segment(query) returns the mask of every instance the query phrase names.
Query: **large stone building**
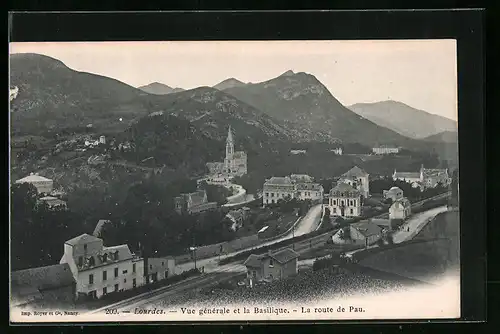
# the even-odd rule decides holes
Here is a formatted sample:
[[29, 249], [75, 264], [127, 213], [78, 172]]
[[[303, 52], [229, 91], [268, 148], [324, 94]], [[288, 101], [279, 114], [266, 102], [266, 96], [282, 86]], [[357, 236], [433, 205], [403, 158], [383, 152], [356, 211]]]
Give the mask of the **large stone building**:
[[33, 185], [36, 189], [39, 195], [40, 194], [50, 194], [53, 190], [53, 180], [44, 177], [39, 175], [38, 173], [30, 173], [30, 175], [16, 181], [15, 183], [17, 184], [28, 183]]
[[224, 162], [210, 162], [206, 164], [208, 170], [211, 175], [219, 175], [221, 174], [229, 177], [236, 176], [241, 176], [247, 174], [247, 156], [246, 152], [242, 151], [235, 151], [234, 146], [234, 140], [232, 130], [229, 126], [228, 135], [226, 140], [226, 144], [225, 157]]
[[393, 180], [400, 180], [405, 181], [412, 184], [413, 187], [423, 189], [429, 188], [433, 188], [440, 184], [444, 186], [449, 186], [451, 182], [447, 169], [427, 169], [422, 165], [419, 172], [398, 172], [395, 170], [392, 176]]
[[369, 192], [369, 174], [362, 169], [356, 166], [354, 166], [348, 171], [340, 176], [339, 181], [345, 183], [347, 183], [353, 187], [353, 188], [358, 190], [363, 198], [368, 198], [370, 193]]
[[266, 255], [259, 255], [251, 254], [244, 263], [247, 269], [247, 280], [249, 281], [256, 282], [266, 280], [270, 281], [283, 279], [294, 276], [298, 274], [298, 262], [299, 254], [294, 251], [294, 250], [287, 248], [274, 252], [269, 251]]
[[310, 200], [316, 203], [317, 202], [321, 203], [323, 199], [324, 191], [320, 183], [315, 183], [313, 178], [307, 175], [301, 174], [293, 174], [285, 177], [271, 177], [270, 179], [266, 180], [263, 186], [263, 205], [273, 204], [277, 203], [280, 199], [286, 200], [284, 199]]
[[174, 207], [178, 214], [183, 214], [185, 213], [190, 214], [194, 214], [214, 209], [218, 206], [216, 202], [208, 202], [207, 195], [205, 190], [199, 190], [192, 193], [186, 193], [174, 198]]
[[331, 216], [337, 216], [345, 218], [348, 217], [357, 217], [361, 215], [361, 195], [360, 191], [352, 187], [349, 183], [339, 182], [335, 187], [331, 189], [329, 194], [328, 205], [324, 205], [324, 209], [328, 208]]
[[109, 247], [104, 247], [102, 239], [87, 234], [83, 234], [65, 242], [64, 247], [64, 254], [60, 260], [60, 264], [68, 264], [76, 284], [76, 298], [84, 297], [99, 298], [109, 293], [132, 289], [140, 286], [144, 284], [144, 259], [132, 253], [127, 244]]

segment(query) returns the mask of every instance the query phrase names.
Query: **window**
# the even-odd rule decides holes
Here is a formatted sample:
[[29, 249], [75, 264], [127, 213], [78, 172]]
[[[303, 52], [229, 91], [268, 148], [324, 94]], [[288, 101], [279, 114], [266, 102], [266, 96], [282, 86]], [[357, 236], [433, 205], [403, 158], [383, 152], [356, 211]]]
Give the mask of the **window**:
[[106, 295], [107, 293], [107, 287], [104, 287], [103, 290], [103, 295]]
[[107, 271], [105, 271], [107, 270], [103, 271], [102, 275], [103, 279], [103, 281], [106, 281], [107, 279]]
[[136, 265], [134, 262], [132, 269], [133, 269], [133, 273], [137, 272], [136, 271]]
[[128, 270], [123, 270], [123, 274], [127, 274]]
[[276, 203], [275, 202], [274, 200], [275, 199], [271, 200], [272, 204]]
[[117, 292], [118, 292], [119, 288], [119, 284], [115, 284], [114, 287], [114, 291]]
[[94, 282], [94, 278], [93, 274], [90, 274], [89, 277], [89, 285], [92, 285]]
[[93, 256], [92, 255], [89, 259], [89, 266], [94, 266], [95, 264], [95, 260]]
[[127, 281], [125, 277], [124, 279], [124, 283], [128, 282]]
[[356, 200], [354, 200], [353, 203], [354, 206], [356, 206]]
[[114, 268], [114, 276], [115, 278], [118, 277], [118, 268]]
[[108, 254], [106, 252], [104, 255], [103, 253], [102, 262], [107, 262], [108, 258]]
[[151, 270], [152, 270], [152, 266], [151, 263], [149, 267], [150, 269]]
[[87, 249], [87, 244], [84, 244], [84, 250], [86, 253]]
[[334, 209], [333, 207], [333, 213], [336, 213], [337, 212], [335, 207]]
[[78, 261], [78, 265], [80, 268], [83, 264], [83, 256], [79, 256]]
[[265, 196], [268, 197], [269, 195], [268, 191], [267, 193], [266, 191]]
[[271, 193], [271, 197], [274, 197], [274, 193]]
[[269, 267], [273, 267], [273, 259], [270, 259], [269, 263]]
[[336, 205], [337, 203], [337, 201], [335, 200], [333, 200], [333, 205]]
[[353, 214], [353, 209], [350, 209], [350, 214]]
[[133, 282], [133, 288], [136, 288], [136, 280], [134, 277]]

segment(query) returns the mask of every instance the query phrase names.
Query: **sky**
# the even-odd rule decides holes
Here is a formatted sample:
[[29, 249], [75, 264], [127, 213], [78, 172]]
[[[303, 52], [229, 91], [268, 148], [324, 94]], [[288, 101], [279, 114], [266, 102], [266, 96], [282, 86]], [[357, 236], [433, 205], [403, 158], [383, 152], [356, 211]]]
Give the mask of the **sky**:
[[10, 53], [38, 53], [58, 59], [74, 70], [93, 73], [113, 78], [135, 87], [158, 82], [174, 87], [188, 89], [204, 86], [211, 86], [232, 77], [244, 82], [262, 82], [273, 78], [288, 70], [312, 74], [325, 85], [332, 94], [344, 105], [392, 100], [399, 101], [430, 113], [457, 120], [457, 69], [455, 40], [357, 40], [353, 41], [257, 41], [141, 42], [78, 42], [10, 43]]

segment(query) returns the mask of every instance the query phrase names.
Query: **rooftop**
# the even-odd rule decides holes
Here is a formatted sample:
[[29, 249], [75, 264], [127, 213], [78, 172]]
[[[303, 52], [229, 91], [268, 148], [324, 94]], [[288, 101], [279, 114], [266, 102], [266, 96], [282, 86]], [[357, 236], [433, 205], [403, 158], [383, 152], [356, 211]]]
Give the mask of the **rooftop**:
[[350, 185], [348, 183], [340, 182], [335, 186], [335, 187], [330, 190], [330, 193], [337, 192], [344, 192], [359, 193], [359, 191], [355, 189]]
[[288, 177], [272, 177], [266, 181], [265, 184], [274, 185], [291, 185], [292, 183], [290, 178]]
[[52, 181], [52, 180], [39, 175], [37, 174], [39, 173], [33, 174], [35, 173], [31, 173], [30, 175], [16, 181], [16, 183], [33, 182], [37, 182], [46, 181], [44, 182]]
[[259, 268], [261, 265], [261, 260], [264, 256], [263, 255], [259, 255], [251, 254], [244, 263], [245, 266], [255, 268]]
[[393, 177], [403, 179], [415, 179], [420, 178], [420, 173], [418, 172], [394, 172]]
[[341, 176], [348, 177], [362, 177], [370, 175], [367, 173], [362, 169], [357, 166], [355, 166]]
[[80, 235], [65, 242], [65, 243], [70, 245], [73, 246], [81, 244], [89, 243], [90, 242], [102, 241], [102, 239], [96, 237], [85, 233], [85, 234]]
[[99, 237], [101, 233], [104, 226], [105, 225], [112, 222], [109, 220], [99, 220], [94, 230], [93, 235], [93, 236], [98, 237]]
[[367, 237], [375, 235], [380, 234], [382, 230], [382, 228], [375, 223], [370, 221], [362, 221], [360, 222], [351, 224], [350, 226], [355, 229], [359, 231], [363, 236]]
[[300, 255], [296, 252], [290, 248], [286, 248], [281, 250], [274, 253], [271, 253], [269, 256], [278, 262], [282, 264], [287, 263], [292, 260], [298, 258]]

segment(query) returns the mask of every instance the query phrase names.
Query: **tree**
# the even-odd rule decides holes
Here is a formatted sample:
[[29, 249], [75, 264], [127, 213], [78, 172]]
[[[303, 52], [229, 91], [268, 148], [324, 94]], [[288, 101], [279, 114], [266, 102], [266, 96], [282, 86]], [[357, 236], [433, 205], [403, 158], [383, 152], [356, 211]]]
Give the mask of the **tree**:
[[323, 220], [323, 224], [330, 224], [330, 210], [327, 206], [324, 211]]

